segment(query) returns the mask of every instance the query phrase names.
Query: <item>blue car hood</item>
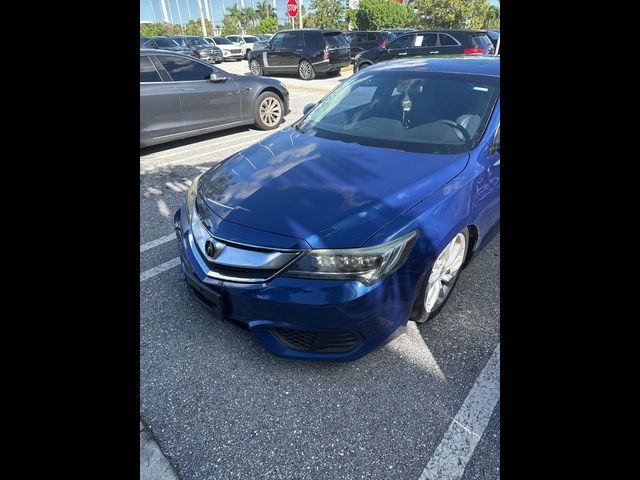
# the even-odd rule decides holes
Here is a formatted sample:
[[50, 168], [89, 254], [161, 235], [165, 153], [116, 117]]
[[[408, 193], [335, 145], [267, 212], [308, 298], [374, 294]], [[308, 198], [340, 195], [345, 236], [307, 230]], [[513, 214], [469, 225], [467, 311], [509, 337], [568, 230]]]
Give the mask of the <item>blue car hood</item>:
[[[228, 222], [250, 228], [241, 230], [258, 230], [281, 236], [303, 240], [314, 248], [342, 248], [360, 246], [375, 232], [412, 206], [444, 185], [464, 169], [470, 156], [466, 153], [455, 155], [426, 154], [371, 147], [314, 137], [286, 128], [234, 155], [214, 167], [201, 177], [198, 190], [219, 218], [213, 223], [222, 225]], [[247, 243], [255, 243], [260, 235], [247, 239]]]

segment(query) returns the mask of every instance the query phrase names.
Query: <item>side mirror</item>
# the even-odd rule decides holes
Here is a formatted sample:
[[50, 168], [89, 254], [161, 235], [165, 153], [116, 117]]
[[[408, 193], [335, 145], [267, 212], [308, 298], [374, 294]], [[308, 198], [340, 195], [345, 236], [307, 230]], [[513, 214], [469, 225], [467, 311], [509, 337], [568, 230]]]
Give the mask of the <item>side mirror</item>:
[[227, 81], [229, 77], [225, 76], [221, 76], [216, 74], [217, 73], [211, 73], [209, 77], [210, 82], [219, 83]]
[[303, 108], [303, 115], [305, 115], [314, 108], [316, 104], [314, 103], [308, 103], [310, 104], [306, 104]]

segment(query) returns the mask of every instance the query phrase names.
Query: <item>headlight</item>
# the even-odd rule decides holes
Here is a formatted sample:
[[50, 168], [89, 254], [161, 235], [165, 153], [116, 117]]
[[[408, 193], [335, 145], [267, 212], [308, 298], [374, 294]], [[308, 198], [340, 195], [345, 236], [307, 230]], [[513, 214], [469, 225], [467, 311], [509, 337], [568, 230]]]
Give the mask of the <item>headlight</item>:
[[186, 196], [187, 216], [190, 223], [191, 223], [193, 209], [195, 208], [195, 204], [197, 195], [198, 182], [202, 174], [201, 174], [194, 178], [187, 192]]
[[285, 275], [308, 278], [343, 279], [355, 279], [366, 285], [371, 285], [397, 270], [403, 263], [414, 244], [418, 234], [416, 231], [387, 243], [378, 246], [352, 249], [324, 249], [312, 250], [299, 260], [287, 271]]

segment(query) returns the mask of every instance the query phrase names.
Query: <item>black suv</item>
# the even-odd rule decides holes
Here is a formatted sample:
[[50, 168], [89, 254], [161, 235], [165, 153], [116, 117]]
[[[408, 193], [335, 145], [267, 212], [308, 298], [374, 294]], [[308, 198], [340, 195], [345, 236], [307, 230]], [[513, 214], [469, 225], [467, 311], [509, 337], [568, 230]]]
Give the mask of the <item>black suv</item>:
[[486, 32], [478, 30], [422, 30], [408, 33], [399, 36], [383, 47], [377, 47], [355, 55], [354, 60], [354, 73], [367, 66], [383, 61], [399, 58], [418, 56], [447, 55], [493, 55], [494, 47]]
[[196, 36], [175, 36], [170, 37], [180, 45], [191, 49], [195, 57], [206, 61], [210, 63], [221, 63], [223, 60], [223, 55], [221, 50], [219, 47], [209, 44], [204, 38]]
[[350, 50], [349, 45], [341, 32], [336, 30], [303, 29], [283, 30], [276, 33], [263, 48], [255, 49], [249, 52], [248, 57], [250, 71], [255, 75], [264, 75], [272, 73], [293, 73], [297, 71], [300, 77], [305, 80], [311, 80], [319, 73], [334, 75], [339, 73], [341, 67], [349, 65], [350, 61]]
[[352, 31], [344, 33], [345, 38], [350, 45], [351, 55], [353, 55], [372, 48], [384, 46], [396, 37], [396, 34], [388, 31]]
[[149, 48], [166, 50], [191, 56], [196, 56], [190, 48], [182, 46], [172, 39], [166, 36], [144, 36], [140, 38], [140, 48]]

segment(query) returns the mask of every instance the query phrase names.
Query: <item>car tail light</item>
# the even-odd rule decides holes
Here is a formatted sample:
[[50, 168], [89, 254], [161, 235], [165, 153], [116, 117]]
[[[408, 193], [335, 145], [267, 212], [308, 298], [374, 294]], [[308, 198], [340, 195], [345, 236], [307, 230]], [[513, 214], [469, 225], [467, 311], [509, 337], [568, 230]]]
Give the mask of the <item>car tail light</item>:
[[464, 50], [464, 54], [469, 55], [478, 55], [486, 53], [484, 48], [468, 48]]
[[325, 47], [324, 51], [323, 52], [324, 56], [324, 60], [329, 60], [329, 52], [328, 47]]

